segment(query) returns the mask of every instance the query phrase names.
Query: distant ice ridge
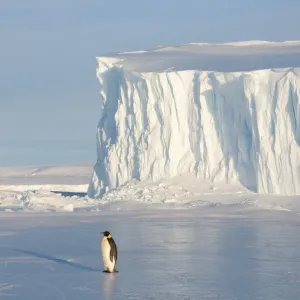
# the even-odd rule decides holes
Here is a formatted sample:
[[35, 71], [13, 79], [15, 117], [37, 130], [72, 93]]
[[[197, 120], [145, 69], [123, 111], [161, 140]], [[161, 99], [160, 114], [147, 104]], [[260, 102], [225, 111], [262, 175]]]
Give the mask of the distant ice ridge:
[[[133, 179], [157, 181], [161, 179], [189, 175], [213, 183], [223, 182], [238, 183], [255, 192], [288, 195], [300, 195], [300, 68], [271, 69], [234, 72], [222, 72], [194, 70], [180, 63], [187, 57], [186, 49], [193, 54], [197, 67], [203, 54], [202, 48], [208, 45], [195, 44], [182, 47], [186, 51], [175, 50], [176, 64], [172, 67], [169, 62], [174, 62], [170, 48], [141, 52], [122, 54], [112, 58], [99, 56], [97, 74], [100, 84], [103, 107], [98, 127], [97, 153], [98, 157], [88, 191], [89, 197], [100, 197], [105, 193]], [[300, 53], [299, 43], [261, 43], [238, 45], [230, 44], [225, 55], [233, 55], [237, 49], [247, 48], [248, 54], [259, 52], [262, 47], [270, 47], [263, 54], [275, 55], [280, 47], [282, 56], [279, 65], [284, 61], [288, 63], [290, 54]], [[149, 66], [155, 62], [153, 56], [161, 68], [153, 72]], [[168, 52], [168, 59], [163, 55]], [[247, 65], [251, 65], [251, 61], [247, 61]], [[276, 66], [276, 60], [272, 63]]]

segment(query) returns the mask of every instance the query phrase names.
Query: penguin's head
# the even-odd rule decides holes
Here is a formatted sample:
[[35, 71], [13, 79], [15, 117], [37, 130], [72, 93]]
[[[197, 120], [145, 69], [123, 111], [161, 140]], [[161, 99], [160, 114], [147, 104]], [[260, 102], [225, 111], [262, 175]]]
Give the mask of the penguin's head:
[[110, 232], [106, 231], [100, 233], [109, 238], [110, 236], [111, 238], [111, 236]]

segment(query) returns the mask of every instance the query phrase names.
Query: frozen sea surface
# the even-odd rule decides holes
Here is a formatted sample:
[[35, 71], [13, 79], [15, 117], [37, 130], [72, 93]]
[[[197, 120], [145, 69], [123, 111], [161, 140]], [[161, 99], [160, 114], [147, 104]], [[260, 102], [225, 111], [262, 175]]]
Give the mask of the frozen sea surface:
[[[213, 208], [207, 209], [122, 212], [74, 213], [0, 213], [0, 298], [29, 300], [36, 299], [50, 300], [57, 299], [97, 299], [148, 300], [152, 299], [179, 300], [199, 300], [203, 299], [234, 300], [279, 299], [298, 300], [300, 293], [300, 241], [299, 232], [300, 220], [298, 215], [283, 211], [262, 211], [235, 209], [230, 206], [222, 211]], [[117, 266], [120, 272], [116, 274], [106, 274], [102, 272], [102, 263], [100, 255], [100, 236], [99, 231], [110, 230], [116, 241], [119, 249], [119, 258]]]

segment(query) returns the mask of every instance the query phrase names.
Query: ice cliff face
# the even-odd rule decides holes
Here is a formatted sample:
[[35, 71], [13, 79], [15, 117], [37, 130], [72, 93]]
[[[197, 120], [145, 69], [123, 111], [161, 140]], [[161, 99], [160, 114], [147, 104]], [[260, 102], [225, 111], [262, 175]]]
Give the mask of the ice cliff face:
[[102, 57], [97, 59], [98, 63], [97, 74], [100, 84], [103, 107], [97, 135], [97, 161], [88, 191], [90, 197], [99, 197], [105, 192], [121, 185], [132, 179], [156, 181], [163, 178], [191, 174], [198, 178], [214, 182], [224, 181], [229, 182], [238, 182], [250, 189], [260, 193], [291, 194], [300, 194], [300, 68], [271, 69], [240, 72], [226, 72], [187, 70], [164, 64], [160, 72], [152, 72], [146, 69], [141, 72], [137, 66], [142, 67], [142, 54], [137, 54], [139, 60], [128, 56], [133, 55], [129, 53], [127, 57], [120, 55], [113, 58]]

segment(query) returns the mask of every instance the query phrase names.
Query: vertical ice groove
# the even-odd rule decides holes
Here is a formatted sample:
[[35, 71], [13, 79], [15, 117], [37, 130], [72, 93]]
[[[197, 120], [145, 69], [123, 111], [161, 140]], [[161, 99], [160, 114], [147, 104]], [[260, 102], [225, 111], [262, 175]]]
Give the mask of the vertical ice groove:
[[180, 130], [180, 121], [179, 114], [177, 108], [176, 99], [173, 88], [172, 83], [169, 77], [169, 73], [166, 73], [166, 76], [168, 84], [172, 97], [174, 105], [175, 112], [176, 114], [178, 129], [179, 132]]
[[200, 90], [200, 74], [196, 71], [193, 76], [193, 80], [192, 85], [193, 89], [189, 96], [191, 99], [190, 109], [189, 114], [190, 118], [188, 119], [189, 129], [189, 137], [190, 147], [193, 153], [195, 162], [194, 167], [194, 174], [199, 177], [199, 169], [201, 158], [201, 154], [200, 145], [202, 138], [205, 144], [205, 138], [202, 133], [201, 126], [201, 113]]
[[300, 113], [299, 96], [299, 92], [300, 91], [295, 88], [295, 83], [294, 83], [290, 81], [289, 84], [289, 94], [288, 103], [286, 109], [286, 110], [289, 115], [293, 133], [295, 138], [295, 140], [300, 147], [300, 130], [299, 126], [300, 118]]
[[164, 166], [164, 168], [166, 168], [169, 161], [169, 153], [167, 145], [165, 138], [166, 132], [164, 129], [167, 125], [167, 121], [168, 121], [165, 117], [165, 111], [164, 94], [164, 90], [161, 83], [161, 74], [155, 74], [154, 84], [153, 85], [155, 93], [154, 92], [155, 102], [154, 109], [156, 113], [159, 124], [160, 136], [161, 146], [159, 149], [160, 154], [162, 154], [160, 160], [156, 160], [156, 164], [159, 169], [159, 172], [154, 173], [154, 170], [152, 174], [152, 178], [160, 179], [160, 166], [162, 163]]
[[155, 181], [164, 178], [187, 174], [213, 182], [239, 183], [253, 191], [263, 193], [288, 194], [300, 194], [300, 106], [299, 102], [300, 92], [300, 76], [299, 69], [261, 70], [257, 71], [226, 73], [210, 71], [177, 71], [142, 73], [132, 71], [113, 61], [99, 59], [97, 73], [100, 85], [100, 98], [102, 106], [97, 132], [97, 159], [91, 179], [88, 192], [91, 197], [101, 197], [105, 192], [113, 189], [133, 179]]

